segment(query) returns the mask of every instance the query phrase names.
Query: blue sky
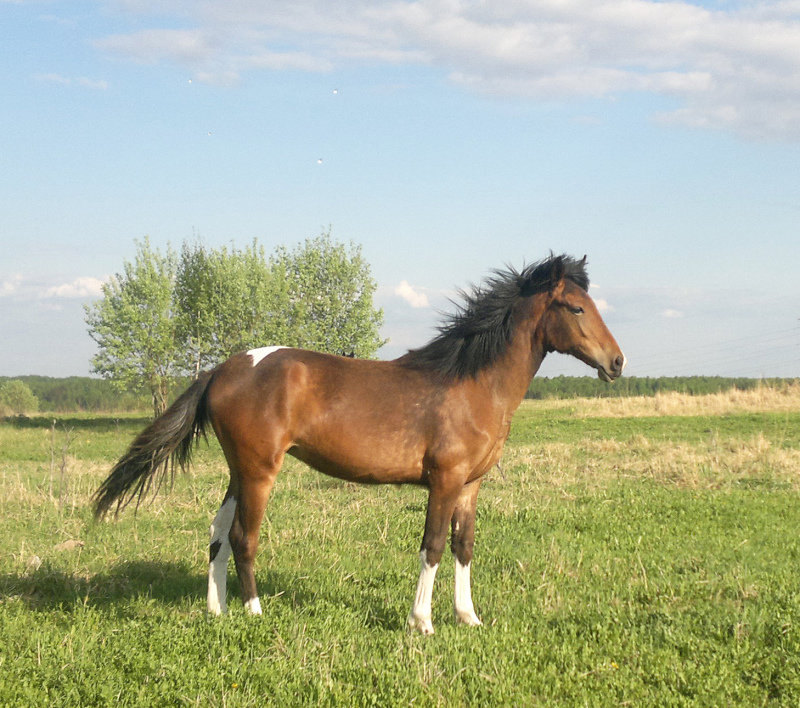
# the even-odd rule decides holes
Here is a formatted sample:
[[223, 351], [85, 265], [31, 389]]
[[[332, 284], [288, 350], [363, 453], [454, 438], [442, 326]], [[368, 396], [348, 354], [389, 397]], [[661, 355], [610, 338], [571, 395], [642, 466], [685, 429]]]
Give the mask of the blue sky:
[[[98, 295], [100, 282], [122, 269], [144, 235], [160, 247], [199, 237], [209, 246], [258, 240], [267, 248], [295, 244], [330, 227], [335, 239], [359, 243], [379, 284], [377, 303], [385, 309], [386, 359], [426, 342], [456, 289], [478, 281], [493, 268], [539, 260], [551, 251], [588, 255], [593, 294], [628, 358], [630, 375], [799, 376], [800, 368], [800, 10], [799, 2], [670, 2], [571, 0], [488, 2], [479, 0], [230, 2], [0, 0], [0, 375], [86, 375], [94, 346], [85, 329], [82, 305]], [[547, 358], [541, 375], [593, 373], [584, 366], [557, 355]]]

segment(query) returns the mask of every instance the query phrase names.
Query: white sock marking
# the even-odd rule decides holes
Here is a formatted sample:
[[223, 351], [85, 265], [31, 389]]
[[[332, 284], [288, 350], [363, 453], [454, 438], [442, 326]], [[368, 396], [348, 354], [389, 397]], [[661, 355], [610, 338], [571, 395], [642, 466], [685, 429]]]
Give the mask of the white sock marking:
[[462, 565], [456, 558], [455, 563], [454, 609], [457, 621], [461, 622], [470, 626], [476, 626], [482, 624], [480, 620], [475, 613], [471, 595], [471, 582], [470, 578], [471, 564]]
[[253, 361], [252, 363], [253, 367], [257, 366], [263, 359], [278, 350], [286, 348], [282, 346], [272, 346], [270, 347], [266, 347], [249, 350], [246, 354], [250, 355]]
[[215, 615], [227, 613], [226, 597], [227, 569], [228, 562], [231, 552], [231, 547], [228, 535], [233, 522], [236, 506], [236, 500], [230, 496], [219, 509], [212, 523], [210, 530], [210, 543], [220, 542], [219, 548], [215, 557], [209, 564], [207, 604], [208, 612]]
[[257, 597], [252, 598], [245, 603], [245, 608], [250, 614], [257, 615], [261, 615], [262, 611], [259, 598]]
[[420, 573], [413, 605], [407, 621], [409, 629], [419, 631], [423, 634], [434, 634], [431, 618], [432, 614], [431, 605], [433, 587], [438, 565], [428, 565], [426, 551], [422, 550], [420, 554]]

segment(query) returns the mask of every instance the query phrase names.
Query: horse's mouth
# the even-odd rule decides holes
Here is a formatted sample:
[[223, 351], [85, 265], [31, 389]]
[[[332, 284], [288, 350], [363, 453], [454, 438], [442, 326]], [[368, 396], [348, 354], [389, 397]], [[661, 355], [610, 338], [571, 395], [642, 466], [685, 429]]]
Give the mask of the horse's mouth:
[[605, 382], [612, 383], [621, 376], [626, 363], [626, 360], [623, 354], [618, 354], [614, 360], [607, 362], [609, 366], [608, 368], [596, 358], [589, 356], [578, 350], [571, 350], [568, 352], [592, 368], [596, 369], [598, 377]]
[[608, 383], [613, 383], [616, 379], [618, 377], [608, 373], [604, 367], [598, 365], [597, 370], [598, 374], [598, 378]]

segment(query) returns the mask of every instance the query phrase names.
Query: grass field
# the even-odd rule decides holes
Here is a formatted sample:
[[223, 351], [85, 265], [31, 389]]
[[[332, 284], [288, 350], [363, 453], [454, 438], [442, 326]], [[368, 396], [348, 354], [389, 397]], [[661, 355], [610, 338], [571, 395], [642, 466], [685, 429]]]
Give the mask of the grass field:
[[231, 565], [228, 616], [214, 620], [205, 614], [207, 530], [227, 482], [217, 447], [202, 448], [191, 474], [177, 478], [173, 490], [113, 523], [93, 523], [88, 497], [145, 421], [141, 418], [49, 417], [0, 422], [0, 705], [240, 706], [251, 705], [654, 705], [800, 705], [800, 390], [731, 397], [590, 400], [525, 403], [517, 414], [501, 468], [492, 472], [481, 490], [472, 594], [484, 628], [457, 627], [452, 618], [453, 561], [445, 556], [434, 591], [434, 637], [408, 635], [404, 624], [415, 586], [426, 496], [420, 488], [360, 487], [323, 477], [294, 462], [286, 464], [268, 507], [256, 569], [264, 616], [245, 617]]

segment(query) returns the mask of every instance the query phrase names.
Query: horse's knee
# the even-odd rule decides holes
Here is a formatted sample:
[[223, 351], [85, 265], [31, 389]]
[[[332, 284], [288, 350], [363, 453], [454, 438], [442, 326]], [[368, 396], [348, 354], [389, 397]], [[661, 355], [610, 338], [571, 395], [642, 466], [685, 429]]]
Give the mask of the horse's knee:
[[469, 514], [469, 509], [465, 514], [462, 510], [457, 509], [451, 523], [452, 528], [451, 535], [451, 550], [453, 554], [462, 565], [465, 565], [471, 561], [473, 554], [473, 550], [475, 530], [475, 521], [474, 512]]
[[235, 560], [237, 564], [246, 563], [250, 564], [254, 560], [257, 548], [257, 537], [242, 533], [237, 533], [232, 529], [230, 537], [230, 542]]
[[463, 535], [458, 535], [454, 534], [451, 543], [451, 552], [462, 565], [466, 565], [471, 562], [473, 556], [474, 538]]
[[434, 566], [439, 564], [443, 555], [446, 544], [446, 538], [442, 537], [443, 538], [424, 539], [420, 550], [425, 552], [425, 556], [429, 565]]

